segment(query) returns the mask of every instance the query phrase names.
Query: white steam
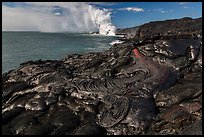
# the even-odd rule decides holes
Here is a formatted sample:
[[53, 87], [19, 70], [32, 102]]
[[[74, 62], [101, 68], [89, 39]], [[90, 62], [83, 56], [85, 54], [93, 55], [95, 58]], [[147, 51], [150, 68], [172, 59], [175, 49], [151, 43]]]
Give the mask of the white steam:
[[78, 2], [21, 2], [16, 2], [14, 7], [9, 7], [2, 3], [2, 31], [29, 31], [56, 32], [92, 32], [98, 30], [100, 34], [105, 35], [115, 35], [115, 26], [112, 25], [111, 20], [111, 12], [106, 9], [100, 9], [87, 3]]
[[95, 24], [99, 30], [99, 33], [103, 35], [115, 35], [116, 28], [111, 23], [111, 19], [110, 12], [107, 12], [109, 11], [105, 9], [103, 10], [97, 9], [91, 6], [89, 6], [90, 10], [89, 10], [91, 17], [91, 19]]

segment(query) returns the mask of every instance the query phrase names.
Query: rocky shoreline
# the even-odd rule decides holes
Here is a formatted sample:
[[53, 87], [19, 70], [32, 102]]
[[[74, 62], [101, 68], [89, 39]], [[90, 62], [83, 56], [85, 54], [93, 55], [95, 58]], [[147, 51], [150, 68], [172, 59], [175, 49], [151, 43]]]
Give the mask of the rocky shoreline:
[[125, 42], [121, 44], [115, 44], [108, 50], [99, 53], [77, 54], [69, 55], [61, 60], [43, 60], [31, 61], [21, 64], [19, 68], [10, 71], [2, 75], [2, 135], [92, 135], [96, 134], [109, 135], [132, 135], [145, 134], [149, 135], [186, 134], [202, 135], [202, 30], [202, 22], [201, 18], [197, 19], [184, 18], [180, 19], [156, 22], [152, 22], [136, 27], [132, 31], [122, 30], [117, 34], [125, 34]]

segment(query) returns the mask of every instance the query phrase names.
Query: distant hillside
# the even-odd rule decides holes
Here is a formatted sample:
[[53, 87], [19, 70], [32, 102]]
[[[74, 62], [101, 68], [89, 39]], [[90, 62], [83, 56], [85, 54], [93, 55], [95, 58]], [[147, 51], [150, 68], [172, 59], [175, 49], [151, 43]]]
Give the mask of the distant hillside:
[[147, 39], [158, 36], [173, 36], [178, 35], [176, 36], [183, 35], [192, 35], [192, 33], [199, 34], [201, 35], [202, 33], [202, 17], [195, 19], [190, 18], [188, 17], [184, 17], [186, 18], [168, 20], [162, 21], [157, 21], [151, 22], [138, 26], [130, 28], [122, 29], [120, 30], [115, 34], [120, 35], [126, 35], [127, 38], [140, 39]]

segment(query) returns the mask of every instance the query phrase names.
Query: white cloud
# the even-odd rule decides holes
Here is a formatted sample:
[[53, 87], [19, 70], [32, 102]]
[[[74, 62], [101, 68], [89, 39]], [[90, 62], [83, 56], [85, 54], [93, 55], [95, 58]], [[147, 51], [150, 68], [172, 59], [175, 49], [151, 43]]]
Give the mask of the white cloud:
[[63, 31], [74, 32], [87, 32], [94, 31], [98, 28], [99, 24], [106, 24], [111, 25], [111, 12], [105, 9], [102, 10], [95, 7], [86, 3], [78, 2], [25, 2], [20, 4], [24, 4], [27, 6], [18, 6], [18, 3], [14, 3], [17, 5], [14, 7], [9, 7], [3, 4], [2, 5], [2, 31], [23, 31], [30, 30], [34, 31], [53, 32], [59, 32]]
[[161, 13], [168, 13], [168, 11], [166, 11], [162, 10]]
[[120, 8], [117, 10], [124, 10], [138, 12], [143, 12], [144, 10], [144, 9], [136, 7], [127, 7], [125, 8]]
[[189, 2], [179, 2], [179, 5], [181, 5], [183, 9], [187, 9], [192, 8], [194, 7], [190, 7], [186, 5], [190, 5], [187, 3], [191, 3]]
[[194, 9], [194, 7], [190, 6], [184, 6], [181, 8], [186, 9]]
[[173, 12], [173, 10], [164, 10], [163, 8], [159, 8], [159, 9], [148, 10], [148, 11], [152, 11], [157, 12], [166, 13]]
[[183, 5], [188, 3], [190, 2], [179, 2], [179, 5]]

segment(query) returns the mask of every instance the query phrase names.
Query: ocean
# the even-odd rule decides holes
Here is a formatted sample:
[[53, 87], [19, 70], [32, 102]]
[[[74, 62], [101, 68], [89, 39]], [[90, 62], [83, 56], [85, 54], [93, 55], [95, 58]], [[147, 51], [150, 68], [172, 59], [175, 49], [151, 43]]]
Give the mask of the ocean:
[[61, 59], [65, 57], [70, 54], [76, 54], [74, 53], [82, 54], [92, 52], [100, 52], [106, 50], [110, 48], [110, 43], [119, 38], [116, 36], [110, 36], [94, 35], [82, 33], [55, 33], [33, 32], [2, 32], [2, 74], [10, 70], [15, 69], [21, 65], [19, 64], [32, 60], [36, 60], [40, 59], [45, 60], [47, 59], [52, 60]]

